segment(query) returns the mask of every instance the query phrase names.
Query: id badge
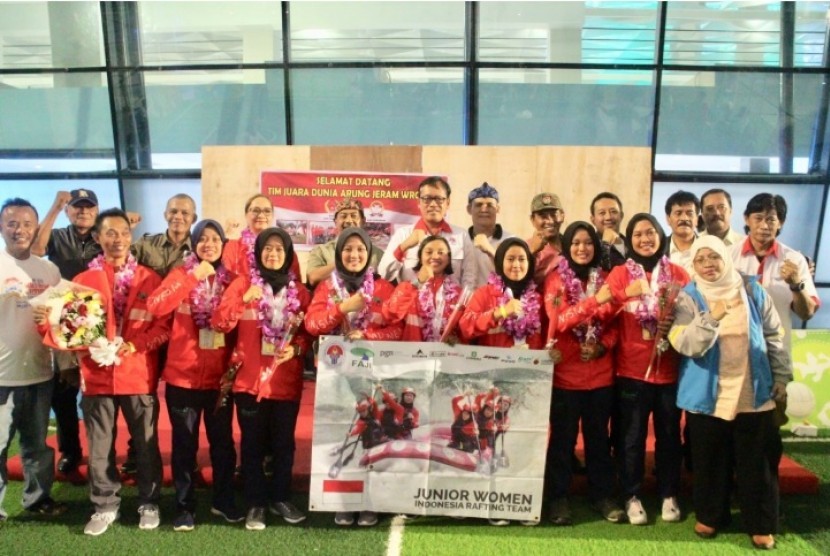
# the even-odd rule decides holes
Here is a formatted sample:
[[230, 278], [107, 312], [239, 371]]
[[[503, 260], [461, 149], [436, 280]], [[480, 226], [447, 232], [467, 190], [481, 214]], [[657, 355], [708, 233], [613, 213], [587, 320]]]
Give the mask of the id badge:
[[272, 343], [268, 342], [263, 339], [261, 343], [261, 354], [267, 356], [275, 356], [276, 346]]
[[199, 329], [199, 347], [202, 349], [222, 349], [225, 345], [224, 333], [216, 332], [210, 329]]
[[642, 328], [642, 339], [648, 341], [652, 341], [653, 337], [649, 330], [645, 328]]

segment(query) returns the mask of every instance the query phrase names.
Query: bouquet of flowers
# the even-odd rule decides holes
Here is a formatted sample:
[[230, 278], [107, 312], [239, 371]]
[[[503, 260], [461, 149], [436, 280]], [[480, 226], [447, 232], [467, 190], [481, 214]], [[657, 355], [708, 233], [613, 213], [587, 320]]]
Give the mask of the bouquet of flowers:
[[275, 354], [271, 363], [261, 371], [258, 387], [257, 403], [270, 392], [270, 388], [269, 384], [272, 377], [280, 363], [279, 354], [288, 346], [295, 336], [301, 325], [305, 314], [304, 312], [300, 312], [289, 318], [289, 321], [281, 342], [275, 347]]
[[75, 351], [87, 349], [101, 338], [106, 339], [106, 312], [99, 292], [88, 287], [62, 280], [59, 284], [48, 289], [32, 300], [32, 305], [45, 305], [51, 307], [49, 318], [49, 331], [43, 341], [46, 345], [55, 349]]
[[216, 414], [224, 407], [228, 404], [232, 387], [239, 369], [244, 361], [244, 354], [238, 350], [234, 350], [230, 358], [228, 368], [220, 379], [220, 391], [214, 409], [214, 414]]
[[[661, 291], [657, 299], [658, 310], [657, 317], [657, 323], [661, 323], [665, 320], [673, 313], [677, 298], [681, 288], [676, 283], [672, 282], [665, 286]], [[659, 368], [660, 356], [669, 349], [670, 344], [658, 327], [654, 340], [654, 345], [648, 367], [644, 378], [648, 379], [656, 363]]]
[[467, 286], [464, 287], [459, 296], [459, 298], [452, 312], [448, 317], [446, 326], [441, 335], [440, 340], [442, 342], [448, 342], [459, 322], [464, 310], [472, 296], [472, 290]]

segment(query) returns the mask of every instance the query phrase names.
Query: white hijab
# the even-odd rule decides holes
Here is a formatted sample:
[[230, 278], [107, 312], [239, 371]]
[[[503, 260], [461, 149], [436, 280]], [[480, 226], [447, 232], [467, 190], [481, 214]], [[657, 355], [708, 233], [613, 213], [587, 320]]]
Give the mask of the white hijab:
[[708, 281], [695, 273], [693, 263], [690, 270], [692, 277], [698, 289], [707, 300], [731, 299], [740, 294], [743, 288], [743, 280], [739, 272], [735, 270], [732, 258], [728, 249], [721, 239], [712, 235], [705, 235], [697, 238], [692, 245], [692, 261], [696, 258], [701, 249], [707, 248], [720, 255], [723, 261], [723, 272], [713, 281]]

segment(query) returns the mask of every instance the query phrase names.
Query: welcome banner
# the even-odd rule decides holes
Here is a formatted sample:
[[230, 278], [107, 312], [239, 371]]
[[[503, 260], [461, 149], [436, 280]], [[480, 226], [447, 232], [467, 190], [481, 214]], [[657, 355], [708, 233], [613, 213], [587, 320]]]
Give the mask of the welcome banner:
[[376, 512], [458, 516], [520, 520], [539, 520], [541, 509], [553, 365], [546, 351], [446, 345], [442, 343], [346, 342], [341, 336], [325, 336], [320, 339], [311, 467], [310, 509], [318, 512], [372, 510]]
[[276, 225], [287, 231], [298, 251], [309, 251], [315, 245], [326, 243], [337, 236], [333, 219], [336, 203], [346, 197], [358, 200], [363, 204], [366, 221], [365, 228], [376, 246], [385, 249], [396, 225], [411, 224], [419, 218], [418, 200], [418, 184], [428, 176], [417, 174], [405, 174], [326, 172], [305, 172], [266, 170], [261, 173], [261, 193], [269, 197], [277, 210]]

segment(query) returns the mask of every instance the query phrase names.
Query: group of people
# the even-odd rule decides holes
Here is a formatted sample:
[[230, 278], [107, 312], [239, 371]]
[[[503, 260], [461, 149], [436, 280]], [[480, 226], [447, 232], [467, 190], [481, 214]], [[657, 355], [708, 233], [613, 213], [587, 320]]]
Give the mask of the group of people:
[[[114, 455], [114, 430], [119, 409], [127, 421], [137, 470], [140, 529], [157, 528], [162, 465], [157, 433], [159, 379], [164, 382], [173, 435], [171, 463], [176, 491], [175, 530], [191, 530], [195, 523], [194, 473], [200, 424], [204, 420], [210, 446], [214, 483], [211, 513], [254, 530], [264, 529], [267, 511], [295, 524], [306, 518], [289, 500], [295, 429], [303, 383], [303, 362], [317, 335], [340, 334], [351, 340], [446, 341], [516, 349], [547, 349], [555, 362], [545, 483], [549, 517], [558, 526], [572, 523], [568, 499], [577, 434], [582, 431], [591, 504], [606, 520], [640, 525], [649, 522], [641, 498], [649, 417], [653, 418], [661, 519], [680, 521], [681, 413], [686, 412], [686, 446], [694, 466], [695, 533], [708, 539], [728, 524], [731, 489], [736, 487], [745, 528], [758, 548], [773, 548], [778, 524], [777, 464], [782, 452], [775, 407], [786, 402], [786, 384], [791, 378], [790, 347], [791, 313], [806, 321], [820, 305], [805, 257], [777, 240], [788, 211], [783, 197], [762, 193], [752, 198], [744, 211], [746, 237], [731, 229], [731, 198], [726, 190], [710, 190], [701, 197], [679, 190], [665, 204], [669, 236], [655, 217], [642, 212], [630, 218], [622, 234], [623, 206], [617, 195], [605, 191], [592, 200], [589, 221], [573, 221], [563, 230], [565, 211], [557, 194], [535, 194], [529, 211], [534, 233], [525, 242], [498, 224], [499, 192], [487, 182], [469, 192], [466, 205], [473, 224], [465, 229], [446, 222], [452, 188], [443, 178], [429, 177], [419, 184], [419, 221], [397, 229], [382, 252], [364, 231], [365, 217], [360, 201], [343, 198], [334, 209], [337, 238], [311, 251], [303, 278], [289, 233], [273, 226], [275, 210], [270, 198], [256, 194], [245, 203], [246, 226], [197, 219], [194, 201], [185, 195], [173, 196], [165, 209], [168, 231], [133, 242], [131, 228], [140, 217], [115, 209], [98, 212], [96, 194], [85, 189], [60, 194], [39, 228], [36, 208], [23, 199], [8, 199], [0, 211], [0, 225], [6, 246], [0, 271], [0, 315], [21, 325], [0, 332], [0, 503], [5, 489], [5, 456], [11, 431], [20, 431], [25, 476], [24, 507], [31, 512], [57, 516], [66, 507], [50, 497], [55, 458], [44, 442], [50, 401], [73, 400], [80, 385], [88, 448], [90, 496], [95, 510], [84, 532], [97, 536], [119, 517], [119, 477]], [[117, 363], [102, 366], [87, 355], [55, 358], [57, 373], [40, 341], [47, 329], [48, 309], [27, 302], [62, 276], [100, 291], [106, 308], [107, 338], [121, 338]], [[456, 403], [453, 441], [471, 450], [493, 445], [511, 401], [494, 398]], [[402, 400], [388, 400], [390, 422], [379, 422], [378, 433], [404, 437], [417, 425], [417, 413], [402, 417], [415, 392], [401, 392]], [[62, 422], [58, 407], [60, 471], [71, 472], [81, 459], [76, 423]], [[234, 406], [239, 426], [245, 512], [237, 510], [231, 483], [237, 456], [231, 426]], [[51, 228], [61, 209], [71, 220], [65, 231]], [[359, 399], [355, 409], [370, 417], [380, 410]], [[360, 526], [378, 523], [374, 511], [358, 514]], [[451, 315], [463, 298], [467, 303], [454, 329]], [[337, 514], [336, 523], [350, 526], [353, 514]]]

